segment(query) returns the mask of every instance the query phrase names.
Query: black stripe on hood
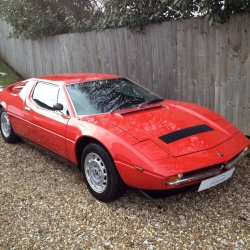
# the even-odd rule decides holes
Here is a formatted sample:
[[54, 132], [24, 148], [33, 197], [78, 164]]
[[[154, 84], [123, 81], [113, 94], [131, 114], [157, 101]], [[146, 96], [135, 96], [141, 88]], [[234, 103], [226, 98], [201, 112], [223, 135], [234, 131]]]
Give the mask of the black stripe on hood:
[[159, 137], [161, 140], [168, 144], [181, 139], [194, 135], [199, 134], [205, 132], [211, 131], [214, 129], [204, 124], [202, 125], [200, 125], [187, 128], [179, 130], [176, 131]]

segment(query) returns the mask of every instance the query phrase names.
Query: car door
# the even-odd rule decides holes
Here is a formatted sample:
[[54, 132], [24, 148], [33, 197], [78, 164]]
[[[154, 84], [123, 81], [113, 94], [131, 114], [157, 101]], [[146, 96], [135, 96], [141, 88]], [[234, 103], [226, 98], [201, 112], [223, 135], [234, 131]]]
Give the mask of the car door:
[[[26, 125], [25, 133], [23, 136], [35, 143], [65, 158], [68, 158], [67, 152], [65, 144], [65, 135], [68, 122], [70, 118], [69, 114], [67, 110], [67, 105], [64, 98], [63, 93], [59, 86], [53, 84], [42, 82], [38, 82], [29, 96], [26, 97], [24, 108], [24, 118]], [[53, 109], [53, 105], [59, 102], [64, 106], [63, 111], [56, 111]]]

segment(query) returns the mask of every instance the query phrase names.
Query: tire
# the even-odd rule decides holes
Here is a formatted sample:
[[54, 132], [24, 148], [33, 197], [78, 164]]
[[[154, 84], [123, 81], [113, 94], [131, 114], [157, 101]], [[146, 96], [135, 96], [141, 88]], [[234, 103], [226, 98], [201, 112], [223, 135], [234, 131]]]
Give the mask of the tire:
[[14, 132], [11, 125], [7, 112], [2, 108], [0, 108], [0, 128], [2, 136], [5, 142], [10, 143], [14, 143], [18, 141], [18, 137]]
[[109, 154], [103, 147], [96, 143], [89, 143], [85, 148], [82, 153], [81, 160], [81, 168], [87, 186], [92, 195], [97, 199], [103, 202], [109, 202], [117, 199], [126, 192], [126, 186], [122, 180], [116, 168], [112, 158]]

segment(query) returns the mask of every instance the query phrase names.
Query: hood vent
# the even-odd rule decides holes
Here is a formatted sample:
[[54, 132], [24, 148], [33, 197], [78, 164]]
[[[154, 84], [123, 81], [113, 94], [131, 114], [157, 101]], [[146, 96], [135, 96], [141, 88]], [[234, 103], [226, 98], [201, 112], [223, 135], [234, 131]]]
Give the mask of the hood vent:
[[169, 144], [178, 140], [180, 140], [187, 137], [198, 134], [214, 130], [214, 129], [204, 124], [202, 125], [200, 125], [187, 128], [175, 131], [165, 135], [159, 137], [159, 139], [160, 139], [166, 143]]
[[126, 112], [119, 113], [124, 116], [125, 115], [126, 115], [139, 112], [149, 110], [155, 110], [161, 108], [168, 108], [168, 107], [164, 105], [160, 105], [158, 106], [148, 107], [142, 108], [138, 108], [138, 109]]

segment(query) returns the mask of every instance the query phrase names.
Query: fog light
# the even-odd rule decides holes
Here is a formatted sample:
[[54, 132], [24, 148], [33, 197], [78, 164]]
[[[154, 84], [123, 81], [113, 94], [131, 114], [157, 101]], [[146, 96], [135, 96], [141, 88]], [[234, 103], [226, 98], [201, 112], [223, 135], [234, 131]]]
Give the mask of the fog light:
[[171, 183], [176, 181], [182, 178], [183, 176], [183, 174], [178, 174], [176, 175], [167, 177], [167, 179], [166, 179], [168, 183]]

